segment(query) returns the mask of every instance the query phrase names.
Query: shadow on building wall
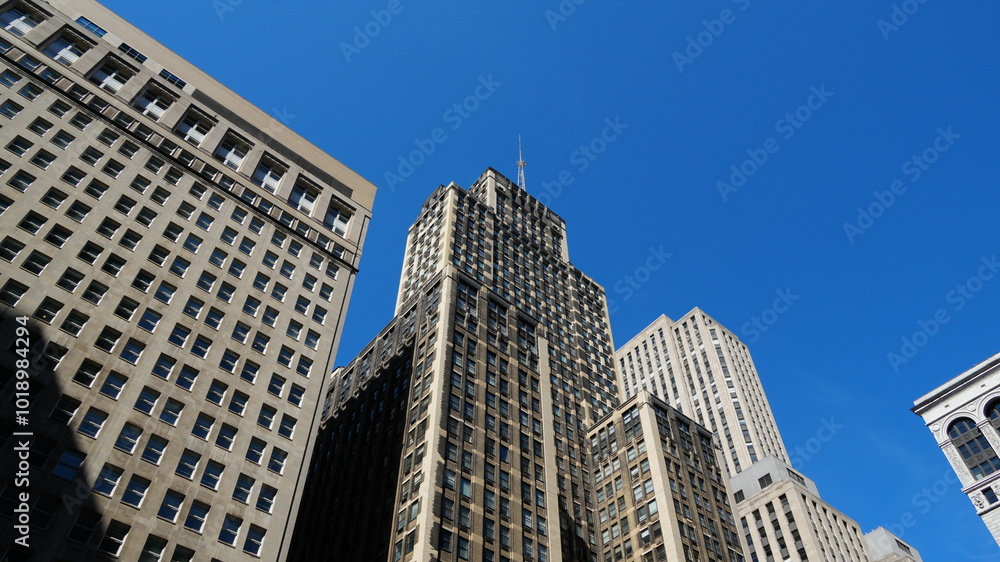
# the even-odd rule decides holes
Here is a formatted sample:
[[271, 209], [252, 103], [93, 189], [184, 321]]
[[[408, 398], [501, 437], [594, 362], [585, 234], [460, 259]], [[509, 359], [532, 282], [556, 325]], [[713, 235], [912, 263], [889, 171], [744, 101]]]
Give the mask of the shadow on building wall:
[[107, 520], [103, 520], [92, 492], [93, 484], [84, 474], [96, 474], [97, 468], [87, 466], [85, 438], [73, 432], [67, 422], [75, 424], [84, 413], [77, 411], [70, 420], [56, 409], [64, 390], [53, 369], [60, 369], [62, 381], [70, 380], [59, 365], [76, 365], [72, 357], [58, 357], [66, 350], [45, 338], [45, 331], [56, 329], [40, 323], [25, 312], [0, 305], [0, 451], [0, 552], [0, 561], [48, 562], [57, 560], [90, 561], [115, 560], [99, 549], [105, 534]]

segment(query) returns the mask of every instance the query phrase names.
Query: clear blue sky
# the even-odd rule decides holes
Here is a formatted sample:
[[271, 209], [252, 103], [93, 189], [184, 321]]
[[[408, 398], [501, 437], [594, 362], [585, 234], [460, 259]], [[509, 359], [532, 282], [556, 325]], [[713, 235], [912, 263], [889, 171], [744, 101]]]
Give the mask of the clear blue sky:
[[[929, 561], [1000, 560], [1000, 551], [958, 486], [947, 482], [948, 464], [920, 419], [909, 411], [912, 401], [996, 352], [1000, 278], [969, 282], [1000, 249], [997, 222], [999, 6], [994, 2], [899, 1], [881, 0], [768, 4], [759, 0], [639, 2], [592, 0], [560, 1], [481, 3], [371, 0], [334, 2], [112, 0], [109, 6], [260, 107], [286, 115], [292, 128], [381, 187], [339, 356], [349, 360], [391, 317], [406, 233], [427, 194], [451, 180], [467, 187], [488, 165], [516, 178], [517, 134], [523, 135], [528, 188], [567, 220], [572, 261], [605, 286], [616, 305], [612, 320], [616, 343], [622, 344], [661, 313], [676, 318], [698, 305], [749, 343], [788, 448], [813, 446], [800, 468], [816, 481], [825, 499], [858, 521], [864, 530], [910, 522], [903, 534]], [[947, 319], [904, 364], [888, 358], [941, 309]], [[423, 139], [424, 150], [434, 149], [400, 183], [389, 176]], [[673, 255], [654, 273], [641, 270], [654, 248]], [[842, 427], [820, 447], [815, 440], [825, 421]], [[778, 291], [788, 290], [793, 304], [772, 309]], [[771, 322], [766, 332], [744, 325], [756, 316]], [[859, 217], [860, 206], [878, 217]]]

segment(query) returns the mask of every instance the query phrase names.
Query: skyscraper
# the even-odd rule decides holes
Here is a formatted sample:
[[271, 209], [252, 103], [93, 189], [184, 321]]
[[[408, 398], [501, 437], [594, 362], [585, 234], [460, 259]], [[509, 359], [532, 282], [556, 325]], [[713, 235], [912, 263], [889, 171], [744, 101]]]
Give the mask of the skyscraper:
[[[14, 1], [0, 3], [0, 176], [0, 327], [1, 399], [15, 404], [17, 419], [4, 407], [2, 466], [5, 476], [27, 468], [29, 479], [2, 482], [2, 553], [15, 559], [33, 553], [36, 560], [101, 559], [236, 560], [252, 555], [271, 560], [280, 557], [301, 489], [298, 473], [312, 446], [324, 382], [337, 348], [375, 192], [371, 184], [116, 15], [92, 0]], [[22, 528], [8, 519], [22, 503], [29, 512]], [[17, 340], [19, 326], [31, 333], [27, 341]]]
[[589, 433], [595, 501], [602, 561], [634, 559], [644, 562], [661, 562], [678, 560], [743, 561], [741, 537], [735, 525], [722, 455], [711, 432], [644, 390], [640, 390], [608, 417], [597, 422]]
[[609, 415], [618, 402], [607, 308], [603, 289], [568, 262], [565, 222], [524, 190], [490, 168], [467, 190], [454, 184], [438, 187], [425, 203], [409, 234], [394, 319], [352, 362], [335, 373], [328, 390], [324, 414], [291, 553], [299, 560], [322, 555], [341, 560], [557, 560], [590, 562], [600, 555], [598, 524], [591, 495], [586, 432], [595, 421]]
[[662, 315], [617, 351], [616, 358], [623, 381], [622, 390], [626, 399], [644, 390], [651, 392], [712, 431], [719, 440], [730, 479], [728, 488], [732, 493], [746, 557], [751, 560], [779, 559], [869, 561], [868, 546], [857, 523], [823, 501], [814, 483], [792, 467], [760, 379], [746, 345], [733, 334], [696, 307], [676, 322]]
[[1000, 545], [1000, 455], [1000, 352], [961, 374], [916, 401], [912, 410], [923, 419], [957, 475], [963, 492], [968, 496], [977, 514]]
[[714, 432], [718, 436], [726, 458], [728, 476], [733, 476], [765, 456], [772, 455], [787, 462], [788, 456], [757, 372], [747, 348], [735, 335], [697, 307], [676, 322], [662, 315], [615, 352], [622, 379], [623, 398], [629, 397], [644, 388]]

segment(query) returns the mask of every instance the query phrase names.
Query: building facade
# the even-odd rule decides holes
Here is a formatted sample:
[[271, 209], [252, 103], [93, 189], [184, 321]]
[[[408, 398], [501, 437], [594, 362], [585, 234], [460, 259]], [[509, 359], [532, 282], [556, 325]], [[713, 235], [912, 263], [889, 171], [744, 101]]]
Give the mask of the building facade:
[[[323, 399], [322, 390], [337, 347], [374, 199], [374, 186], [101, 5], [90, 0], [0, 2], [0, 213], [0, 340], [0, 399], [15, 404], [17, 416], [4, 407], [3, 474], [28, 468], [30, 485], [4, 480], [0, 552], [12, 559], [235, 560], [253, 556], [271, 560], [284, 556], [303, 482], [297, 477], [310, 453]], [[22, 534], [9, 519], [22, 502], [32, 512]], [[19, 465], [16, 451], [25, 447], [15, 431], [29, 433], [29, 458]], [[23, 344], [16, 341], [19, 326], [31, 335]]]
[[[308, 559], [331, 551], [336, 559], [369, 560], [595, 561], [600, 554], [594, 506], [590, 494], [586, 432], [595, 421], [608, 415], [618, 403], [605, 291], [568, 262], [565, 222], [496, 170], [488, 169], [468, 191], [454, 184], [439, 187], [425, 203], [408, 236], [395, 319], [349, 365], [337, 371], [328, 389], [324, 420], [308, 478], [307, 495], [292, 544], [295, 559]], [[331, 517], [363, 519], [332, 526], [325, 522]], [[357, 509], [359, 500], [374, 509]]]
[[922, 558], [916, 549], [883, 527], [879, 527], [864, 535], [865, 544], [872, 562], [922, 562]]
[[1000, 455], [1000, 381], [1000, 352], [917, 400], [912, 411], [922, 417], [959, 479], [963, 491], [969, 498], [977, 514], [1000, 545]]
[[632, 559], [644, 562], [664, 562], [677, 560], [743, 562], [741, 538], [735, 525], [722, 455], [711, 432], [644, 390], [640, 390], [606, 418], [596, 423], [589, 433], [594, 492], [601, 561]]
[[729, 490], [734, 494], [733, 510], [740, 522], [744, 556], [754, 562], [792, 559], [805, 561], [812, 560], [864, 561], [870, 559], [858, 524], [822, 500], [814, 484], [791, 467], [788, 454], [748, 349], [735, 335], [696, 307], [676, 322], [663, 315], [617, 350], [615, 358], [622, 378], [622, 391], [625, 400], [644, 391], [652, 393], [713, 432], [720, 445], [727, 473]]
[[814, 483], [774, 456], [770, 456], [756, 463], [733, 478], [730, 482], [740, 519], [740, 524], [749, 554], [749, 559], [756, 561], [785, 560], [845, 562], [869, 562], [865, 539], [857, 523], [822, 500]]
[[647, 390], [711, 430], [717, 435], [724, 450], [728, 476], [732, 476], [770, 454], [787, 461], [788, 455], [754, 364], [746, 345], [728, 330], [696, 307], [679, 320], [674, 321], [663, 315], [618, 349], [615, 356], [622, 379], [623, 398], [627, 399], [642, 389]]

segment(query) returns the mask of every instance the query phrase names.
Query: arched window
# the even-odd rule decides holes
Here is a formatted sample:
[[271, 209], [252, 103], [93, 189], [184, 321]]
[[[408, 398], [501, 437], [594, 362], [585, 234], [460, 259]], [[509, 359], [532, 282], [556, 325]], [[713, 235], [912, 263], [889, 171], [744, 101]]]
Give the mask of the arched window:
[[984, 414], [989, 418], [992, 426], [1000, 432], [1000, 399], [996, 399], [987, 406]]
[[951, 424], [947, 433], [975, 479], [979, 480], [1000, 468], [1000, 460], [986, 438], [972, 420], [965, 418], [960, 418]]

